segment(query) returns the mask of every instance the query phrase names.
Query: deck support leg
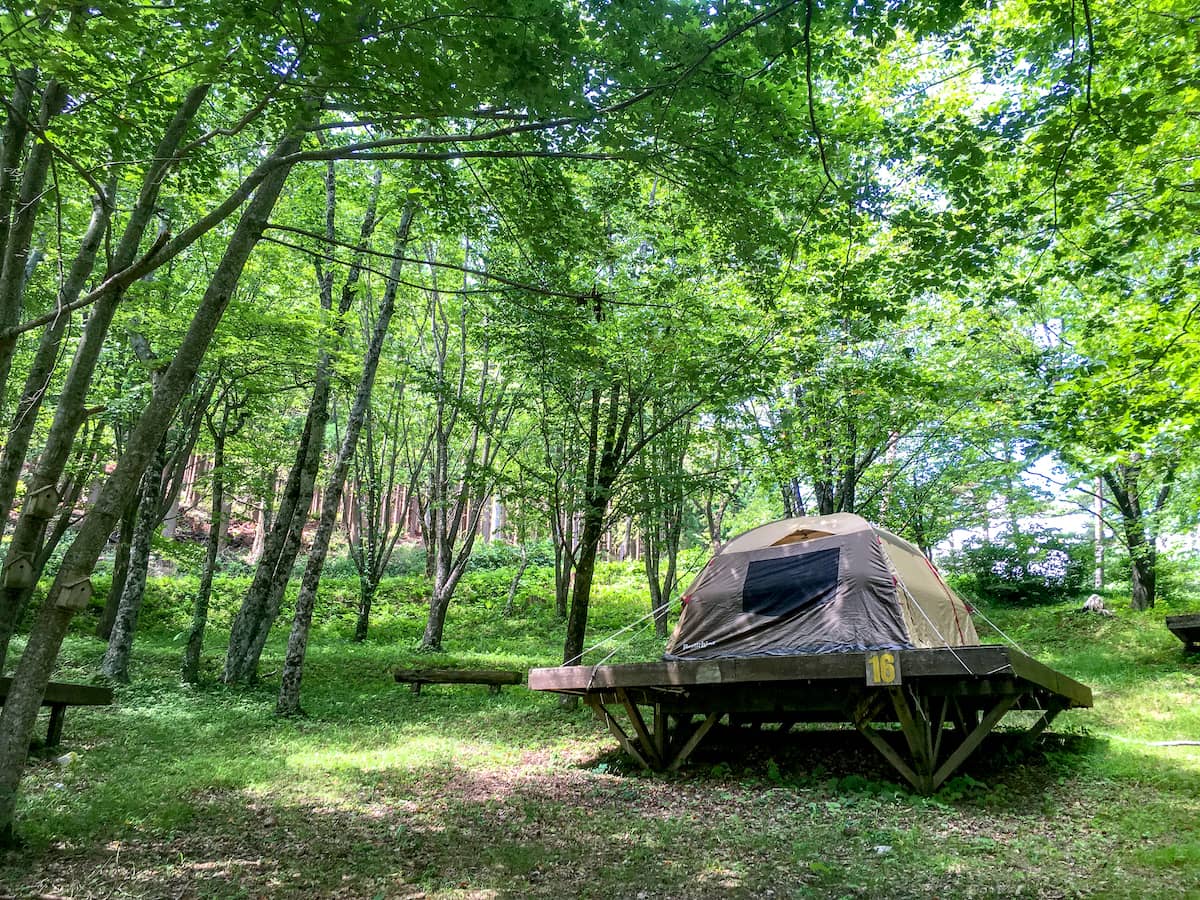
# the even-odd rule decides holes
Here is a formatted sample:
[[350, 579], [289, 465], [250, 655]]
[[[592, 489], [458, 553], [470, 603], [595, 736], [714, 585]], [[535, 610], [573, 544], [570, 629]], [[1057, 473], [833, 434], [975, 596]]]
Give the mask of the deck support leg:
[[655, 771], [660, 771], [665, 768], [659, 747], [652, 736], [638, 707], [629, 697], [626, 691], [618, 689], [616, 693], [626, 712], [643, 751], [643, 755], [648, 762], [648, 767]]
[[872, 721], [882, 710], [884, 703], [882, 692], [872, 691], [862, 697], [853, 709], [851, 717], [856, 728], [897, 771], [916, 789], [920, 790], [920, 778], [900, 755], [872, 725]]
[[924, 701], [913, 692], [902, 687], [887, 689], [913, 760], [912, 770], [918, 778], [914, 784], [918, 791], [925, 794], [932, 793], [935, 788], [931, 778], [936, 762], [931, 722]]
[[[679, 746], [678, 741], [691, 726], [691, 717], [677, 717], [672, 741], [669, 715], [660, 704], [654, 704], [652, 725], [648, 727], [641, 712], [623, 690], [615, 692], [630, 720], [634, 735], [630, 735], [605, 705], [596, 698], [587, 698], [587, 702], [598, 719], [603, 722], [620, 744], [623, 750], [645, 769], [658, 772], [675, 771], [683, 764], [724, 713], [712, 711]], [[672, 753], [670, 748], [673, 743], [679, 747]]]
[[722, 712], [711, 712], [677, 751], [667, 767], [667, 771], [676, 771], [691, 754], [703, 738], [722, 716]]
[[1059, 713], [1065, 710], [1065, 704], [1051, 702], [1040, 717], [1022, 738], [1020, 744], [1021, 748], [1027, 750], [1032, 748], [1037, 739], [1052, 723]]
[[869, 722], [855, 722], [856, 726], [859, 731], [894, 768], [917, 790], [921, 790], [921, 779], [879, 732], [873, 728]]
[[[893, 706], [909, 751], [909, 759], [905, 759], [870, 722], [881, 710], [882, 703], [880, 695], [864, 698], [855, 709], [853, 716], [855, 727], [905, 779], [920, 793], [931, 794], [974, 752], [999, 721], [1018, 702], [1019, 694], [1001, 697], [981, 719], [973, 711], [965, 716], [958, 704], [943, 698], [936, 720], [930, 714], [930, 702], [911, 691], [893, 687], [886, 692]], [[957, 730], [964, 732], [962, 739], [942, 763], [938, 766], [948, 713]], [[1048, 710], [1034, 727], [1036, 735], [1049, 725], [1057, 711]]]
[[1019, 695], [1010, 695], [999, 700], [960, 745], [950, 755], [932, 777], [932, 790], [936, 790], [953, 772], [979, 745], [1004, 715], [1019, 700]]
[[638, 749], [635, 743], [624, 730], [616, 719], [602, 703], [588, 698], [588, 702], [596, 716], [608, 727], [610, 731], [617, 739], [624, 751], [635, 759], [644, 768], [649, 769], [653, 768]]
[[661, 761], [666, 762], [667, 758], [669, 723], [669, 716], [664, 710], [661, 703], [654, 703], [653, 708], [653, 741], [655, 750]]

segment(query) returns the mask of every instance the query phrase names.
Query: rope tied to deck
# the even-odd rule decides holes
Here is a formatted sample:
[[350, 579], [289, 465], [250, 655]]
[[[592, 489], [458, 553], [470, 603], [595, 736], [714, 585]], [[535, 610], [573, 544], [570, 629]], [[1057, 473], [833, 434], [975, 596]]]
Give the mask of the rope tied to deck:
[[985, 614], [979, 607], [972, 605], [971, 612], [977, 614], [1005, 640], [1021, 653], [1028, 656], [1028, 653], [992, 621]]
[[[647, 613], [615, 632], [603, 638], [591, 646], [584, 649], [574, 657], [566, 661], [562, 665], [571, 665], [580, 664], [587, 653], [597, 649], [609, 641], [634, 628], [653, 617], [661, 610], [668, 616], [671, 610], [672, 600], [668, 602], [658, 609], [653, 608]], [[593, 679], [595, 675], [595, 668], [602, 665], [610, 659], [618, 652], [632, 642], [633, 636], [618, 644], [605, 656], [598, 662], [593, 664]], [[701, 567], [697, 564], [692, 566], [689, 570], [681, 574], [675, 579], [674, 586], [682, 584], [684, 579], [693, 574]], [[677, 599], [681, 610], [684, 595]]]
[[[591, 646], [584, 649], [580, 653], [566, 661], [563, 665], [574, 665], [580, 662], [587, 653], [597, 649], [622, 634], [634, 628], [656, 614], [659, 610], [651, 609], [650, 611], [619, 630], [603, 638]], [[597, 666], [610, 659], [613, 655], [632, 641], [632, 635], [629, 639], [619, 644], [606, 656], [599, 662], [592, 665]]]

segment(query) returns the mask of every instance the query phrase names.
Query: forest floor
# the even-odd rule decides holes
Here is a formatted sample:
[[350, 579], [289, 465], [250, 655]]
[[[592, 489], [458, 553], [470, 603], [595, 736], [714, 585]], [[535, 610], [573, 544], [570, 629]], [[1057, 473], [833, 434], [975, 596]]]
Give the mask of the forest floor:
[[[141, 897], [566, 898], [1200, 896], [1200, 746], [1155, 746], [1155, 742], [1200, 739], [1200, 665], [1162, 625], [1163, 610], [1105, 618], [1075, 613], [1076, 604], [987, 613], [1030, 654], [1094, 687], [1096, 709], [1065, 714], [1037, 750], [1022, 755], [1011, 735], [997, 735], [933, 798], [913, 796], [854, 731], [820, 730], [763, 735], [750, 744], [726, 731], [705, 743], [677, 776], [649, 776], [631, 765], [586, 711], [565, 712], [549, 697], [510, 687], [495, 697], [479, 686], [432, 686], [416, 696], [389, 678], [391, 667], [416, 660], [411, 650], [422, 623], [420, 604], [409, 600], [382, 607], [380, 624], [366, 644], [353, 644], [345, 617], [328, 616], [311, 647], [304, 685], [305, 717], [281, 721], [272, 714], [283, 636], [276, 636], [264, 657], [260, 686], [234, 690], [214, 683], [221, 652], [220, 614], [206, 651], [206, 684], [194, 689], [178, 684], [179, 630], [170, 615], [151, 616], [137, 643], [132, 685], [118, 688], [113, 708], [69, 710], [60, 760], [34, 759], [24, 783], [20, 817], [26, 847], [3, 858], [0, 897]], [[504, 619], [496, 605], [474, 598], [451, 608], [444, 662], [526, 666], [554, 664], [561, 627], [535, 602]], [[89, 679], [104, 650], [83, 617], [65, 649], [59, 679]], [[593, 634], [601, 637], [641, 614], [628, 592], [600, 593]], [[653, 636], [640, 638], [625, 653], [653, 658]]]

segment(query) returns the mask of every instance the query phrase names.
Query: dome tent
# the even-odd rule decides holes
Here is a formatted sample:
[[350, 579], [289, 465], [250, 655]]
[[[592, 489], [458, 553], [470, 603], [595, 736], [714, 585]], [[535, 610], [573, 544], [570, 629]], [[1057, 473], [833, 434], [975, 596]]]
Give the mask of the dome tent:
[[827, 516], [791, 518], [769, 523], [734, 538], [712, 559], [683, 596], [683, 611], [664, 655], [667, 660], [706, 659], [979, 645], [968, 609], [919, 550], [906, 541], [856, 515], [841, 513]]

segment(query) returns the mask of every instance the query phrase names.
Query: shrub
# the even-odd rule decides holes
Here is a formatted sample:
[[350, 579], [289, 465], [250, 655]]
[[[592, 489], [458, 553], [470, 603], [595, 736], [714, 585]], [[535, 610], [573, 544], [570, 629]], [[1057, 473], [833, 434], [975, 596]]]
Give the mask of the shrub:
[[1092, 567], [1092, 545], [1087, 539], [1063, 535], [1052, 529], [1039, 529], [1014, 534], [1006, 533], [994, 540], [972, 542], [948, 561], [946, 568], [951, 572], [954, 586], [965, 594], [990, 602], [1025, 605], [1032, 605], [1055, 602], [1087, 590]]

